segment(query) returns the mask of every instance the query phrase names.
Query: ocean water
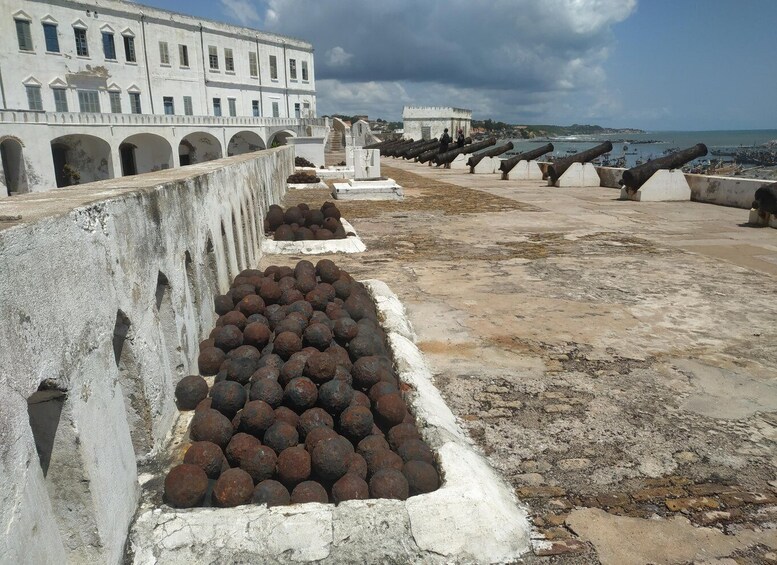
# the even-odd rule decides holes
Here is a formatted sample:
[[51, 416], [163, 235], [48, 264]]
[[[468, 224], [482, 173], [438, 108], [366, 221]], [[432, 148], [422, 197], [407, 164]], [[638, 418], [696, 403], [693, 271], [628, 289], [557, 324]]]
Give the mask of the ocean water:
[[610, 161], [625, 156], [627, 167], [635, 166], [638, 160], [645, 161], [663, 156], [666, 150], [675, 150], [688, 148], [698, 143], [704, 143], [710, 152], [706, 157], [700, 158], [695, 162], [705, 162], [711, 159], [731, 160], [731, 157], [721, 157], [712, 155], [712, 151], [757, 146], [777, 139], [777, 129], [765, 130], [699, 131], [659, 131], [640, 133], [611, 134], [591, 136], [573, 136], [561, 138], [537, 138], [533, 140], [513, 139], [514, 148], [510, 153], [517, 153], [536, 148], [539, 144], [554, 143], [554, 157], [564, 157], [576, 151], [582, 151], [608, 140], [612, 142], [613, 149], [609, 156]]

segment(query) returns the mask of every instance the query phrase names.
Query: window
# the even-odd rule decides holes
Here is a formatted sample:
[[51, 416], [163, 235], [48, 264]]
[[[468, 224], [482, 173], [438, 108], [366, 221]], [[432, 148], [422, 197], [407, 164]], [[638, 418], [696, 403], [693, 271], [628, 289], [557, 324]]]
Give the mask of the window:
[[86, 29], [80, 28], [74, 28], [74, 33], [76, 49], [77, 56], [87, 57], [89, 56], [87, 40]]
[[295, 116], [296, 118], [300, 118], [301, 116], [301, 110], [300, 103], [295, 103], [294, 106]]
[[232, 49], [225, 48], [224, 53], [225, 51], [225, 71], [230, 72], [234, 72], [234, 62], [233, 53]]
[[184, 111], [185, 115], [193, 115], [192, 97], [188, 96], [184, 96], [183, 99], [184, 107]]
[[130, 93], [129, 95], [130, 101], [131, 113], [136, 114], [142, 114], [141, 107], [141, 102], [140, 93]]
[[211, 70], [218, 70], [219, 67], [218, 62], [218, 56], [217, 47], [213, 46], [209, 46], [209, 66]]
[[270, 70], [270, 78], [274, 80], [278, 80], [277, 61], [277, 57], [273, 55], [269, 56]]
[[303, 104], [303, 117], [307, 118], [310, 117], [310, 103], [306, 102], [304, 103]]
[[257, 54], [254, 52], [249, 52], [249, 68], [251, 77], [258, 77], [258, 65]]
[[59, 53], [60, 51], [58, 40], [58, 35], [57, 24], [45, 23], [43, 25], [44, 36], [46, 45], [46, 52]]
[[173, 97], [163, 97], [163, 101], [164, 113], [167, 115], [174, 115], [174, 104]]
[[221, 99], [219, 98], [213, 98], [213, 108], [214, 116], [220, 117], [222, 115], [221, 108]]
[[125, 58], [127, 62], [136, 62], [136, 55], [134, 41], [134, 37], [130, 36], [124, 36]]
[[296, 60], [294, 59], [290, 59], [289, 62], [289, 72], [290, 78], [291, 80], [295, 80], [297, 79], [297, 75]]
[[38, 111], [42, 111], [43, 109], [41, 93], [41, 88], [38, 86], [26, 86], [26, 90], [28, 101], [28, 105], [30, 110]]
[[29, 21], [16, 19], [15, 21], [18, 41], [19, 49], [23, 51], [33, 51], [33, 46], [31, 32], [31, 25]]
[[55, 110], [58, 112], [68, 112], [67, 91], [63, 88], [57, 88], [53, 90], [55, 105]]
[[179, 56], [180, 66], [187, 68], [189, 67], [188, 46], [186, 45], [179, 45]]
[[168, 44], [167, 42], [159, 42], [160, 62], [163, 65], [169, 65], [170, 63]]
[[301, 69], [302, 79], [303, 81], [307, 81], [309, 80], [308, 69], [308, 65], [307, 61], [302, 61], [301, 64]]
[[273, 101], [275, 102], [272, 102], [272, 107], [273, 117], [279, 117], [279, 104], [277, 101]]
[[229, 115], [232, 117], [236, 117], [236, 99], [234, 98], [228, 98]]
[[252, 113], [254, 117], [259, 117], [260, 115], [260, 110], [259, 101], [257, 100], [253, 100], [252, 103]]
[[102, 32], [103, 49], [104, 51], [105, 59], [110, 60], [116, 60], [116, 53], [113, 33], [106, 32]]
[[85, 113], [100, 113], [99, 94], [97, 90], [78, 90], [78, 96], [79, 100], [80, 112]]
[[110, 104], [112, 113], [122, 113], [121, 102], [121, 96], [120, 92], [110, 91], [109, 96]]

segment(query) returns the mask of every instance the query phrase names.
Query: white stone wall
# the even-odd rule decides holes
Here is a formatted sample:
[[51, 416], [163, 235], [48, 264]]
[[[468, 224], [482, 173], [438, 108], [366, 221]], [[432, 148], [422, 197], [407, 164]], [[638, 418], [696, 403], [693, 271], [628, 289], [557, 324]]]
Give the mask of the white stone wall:
[[[282, 197], [286, 177], [293, 172], [293, 148], [287, 147], [128, 178], [107, 181], [42, 195], [33, 194], [0, 202], [0, 215], [8, 219], [0, 226], [0, 262], [4, 274], [0, 284], [0, 398], [4, 399], [0, 417], [0, 555], [7, 563], [121, 563], [128, 526], [135, 512], [138, 493], [137, 462], [162, 447], [175, 417], [174, 386], [180, 378], [196, 370], [197, 346], [214, 322], [212, 294], [227, 290], [230, 277], [259, 261], [264, 212]], [[37, 446], [53, 446], [45, 478], [40, 462], [32, 429], [38, 430]], [[28, 400], [54, 394], [65, 393], [63, 398], [33, 404], [28, 413]], [[47, 410], [48, 406], [61, 406], [61, 414]], [[47, 392], [35, 393], [42, 384]]]
[[403, 110], [403, 120], [404, 138], [418, 140], [423, 138], [424, 128], [429, 128], [430, 132], [429, 139], [441, 137], [446, 127], [453, 140], [456, 132], [460, 127], [464, 132], [465, 137], [470, 135], [472, 111], [468, 110], [450, 107], [427, 107], [405, 106]]

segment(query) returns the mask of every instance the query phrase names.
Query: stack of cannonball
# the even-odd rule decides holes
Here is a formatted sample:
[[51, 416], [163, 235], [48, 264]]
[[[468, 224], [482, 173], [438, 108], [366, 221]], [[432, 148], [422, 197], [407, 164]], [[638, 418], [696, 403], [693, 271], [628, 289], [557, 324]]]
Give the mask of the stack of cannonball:
[[[312, 184], [320, 182], [320, 178], [313, 174], [309, 172], [303, 172], [305, 171], [295, 173], [287, 177], [287, 183], [294, 184]], [[308, 166], [313, 166], [312, 163]]]
[[[300, 156], [296, 156], [295, 159], [295, 167], [302, 167], [315, 168], [315, 165], [311, 162], [305, 158]], [[313, 181], [316, 182], [318, 181]]]
[[[183, 378], [176, 388], [176, 399], [180, 410], [195, 410], [190, 429], [191, 442], [182, 464], [172, 468], [165, 480], [164, 500], [173, 507], [211, 506], [230, 507], [253, 502], [270, 506], [309, 502], [336, 503], [353, 499], [380, 498], [402, 499], [438, 489], [440, 481], [433, 452], [423, 441], [406, 404], [372, 300], [366, 288], [329, 260], [321, 260], [315, 265], [303, 259], [293, 268], [272, 266], [263, 271], [248, 269], [236, 277], [228, 293], [214, 298], [218, 321], [209, 338], [200, 344], [199, 374]], [[216, 376], [210, 388], [203, 376]]]
[[292, 241], [342, 239], [348, 236], [340, 220], [341, 216], [339, 209], [332, 202], [325, 202], [320, 209], [311, 209], [307, 204], [303, 203], [288, 208], [284, 211], [280, 206], [274, 204], [269, 207], [264, 224], [265, 233], [273, 235], [273, 239], [277, 241]]

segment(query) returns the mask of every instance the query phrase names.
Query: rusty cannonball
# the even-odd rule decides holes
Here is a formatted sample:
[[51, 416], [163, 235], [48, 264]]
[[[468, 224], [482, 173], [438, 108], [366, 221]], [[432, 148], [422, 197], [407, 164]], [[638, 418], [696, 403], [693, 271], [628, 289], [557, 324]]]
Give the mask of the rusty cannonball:
[[256, 348], [252, 347], [253, 353], [245, 350], [232, 356], [227, 367], [227, 380], [236, 382], [243, 385], [247, 384], [250, 380], [251, 376], [258, 370], [258, 366], [261, 355]]
[[308, 324], [313, 324], [318, 323], [323, 324], [330, 328], [330, 330], [334, 326], [334, 322], [328, 318], [324, 311], [315, 310], [310, 319]]
[[345, 383], [352, 387], [353, 381], [352, 377], [349, 371], [342, 366], [343, 365], [338, 365], [336, 368], [334, 379]]
[[306, 241], [315, 239], [315, 233], [310, 229], [306, 227], [300, 227], [295, 235], [295, 241]]
[[261, 380], [267, 379], [277, 381], [280, 373], [279, 369], [274, 366], [263, 365], [265, 358], [263, 357], [260, 361], [260, 368], [255, 371], [251, 378], [251, 383]]
[[350, 405], [353, 398], [354, 392], [353, 388], [345, 382], [333, 379], [321, 385], [318, 392], [318, 402], [320, 406], [330, 414], [334, 416], [338, 416]]
[[351, 405], [340, 414], [339, 421], [339, 428], [342, 434], [353, 441], [358, 441], [370, 434], [373, 426], [373, 416], [371, 411], [367, 407]]
[[262, 314], [265, 308], [264, 300], [259, 295], [253, 294], [243, 298], [235, 307], [246, 317], [256, 314]]
[[209, 339], [202, 340], [199, 344], [199, 350], [201, 351], [207, 348], [211, 347], [215, 347], [215, 340], [211, 338], [207, 338]]
[[259, 323], [264, 325], [269, 328], [269, 321], [264, 315], [258, 314], [253, 314], [247, 318], [247, 325], [254, 323]]
[[284, 222], [288, 224], [296, 223], [299, 224], [303, 222], [303, 212], [300, 208], [296, 206], [292, 206], [287, 209], [284, 214]]
[[300, 413], [309, 408], [315, 406], [318, 394], [317, 386], [311, 380], [306, 377], [298, 377], [291, 380], [284, 389], [284, 397], [283, 404]]
[[232, 467], [239, 467], [243, 457], [261, 447], [261, 442], [255, 437], [247, 433], [239, 432], [232, 437], [225, 450], [226, 459]]
[[324, 217], [333, 217], [338, 219], [341, 217], [340, 212], [336, 205], [332, 202], [327, 201], [323, 204], [321, 208], [321, 212], [323, 213]]
[[295, 288], [296, 280], [293, 276], [293, 271], [291, 276], [287, 275], [282, 276], [278, 281], [278, 285], [282, 291]]
[[347, 349], [351, 358], [354, 362], [362, 357], [373, 356], [384, 356], [387, 351], [383, 337], [377, 332], [360, 327], [359, 331], [356, 337], [351, 340], [347, 345]]
[[202, 349], [198, 357], [198, 369], [201, 375], [209, 376], [217, 374], [221, 365], [227, 357], [224, 351], [216, 347]]
[[241, 460], [241, 468], [249, 474], [255, 484], [270, 478], [275, 474], [277, 462], [277, 457], [272, 448], [263, 445], [247, 453]]
[[328, 259], [322, 259], [317, 262], [315, 267], [316, 273], [322, 282], [329, 283], [330, 284], [339, 279], [340, 275], [340, 270], [332, 260]]
[[273, 342], [273, 351], [284, 360], [286, 360], [294, 353], [302, 349], [302, 339], [294, 333], [286, 331], [281, 333], [276, 336]]
[[276, 280], [280, 280], [281, 278], [293, 276], [293, 270], [291, 267], [283, 265], [278, 267]]
[[373, 404], [377, 403], [378, 399], [383, 396], [387, 394], [391, 394], [399, 392], [397, 387], [393, 383], [385, 381], [380, 381], [369, 389], [368, 396]]
[[433, 465], [434, 463], [434, 455], [431, 449], [423, 440], [410, 438], [404, 441], [397, 449], [397, 454], [406, 462], [413, 460], [420, 461]]
[[351, 444], [344, 437], [334, 437], [336, 438], [325, 439], [319, 442], [313, 449], [311, 454], [312, 468], [316, 475], [325, 481], [335, 481], [344, 475], [348, 469], [348, 458], [353, 449]]
[[303, 315], [307, 321], [312, 315], [314, 311], [312, 306], [308, 302], [304, 300], [304, 296], [288, 306], [288, 310], [289, 314], [295, 312]]
[[335, 359], [337, 366], [341, 366], [350, 372], [352, 368], [353, 364], [346, 349], [333, 341], [325, 351], [325, 353], [332, 355]]
[[373, 355], [358, 358], [354, 362], [351, 371], [354, 383], [354, 387], [367, 391], [377, 383], [381, 381], [381, 377], [382, 373], [387, 372], [385, 368], [385, 364], [380, 356]]
[[371, 402], [366, 394], [358, 390], [354, 390], [353, 398], [350, 404], [352, 406], [362, 406], [368, 409], [372, 408]]
[[409, 486], [407, 480], [401, 471], [391, 468], [385, 468], [375, 473], [369, 481], [369, 485], [370, 495], [374, 498], [382, 498], [404, 500], [409, 496]]
[[280, 406], [274, 409], [275, 417], [276, 421], [284, 422], [290, 425], [295, 428], [297, 427], [299, 420], [299, 416], [296, 412], [289, 408], [285, 406]]
[[264, 504], [269, 507], [278, 506], [284, 506], [290, 504], [290, 495], [287, 489], [280, 482], [273, 480], [265, 480], [256, 485], [253, 492], [253, 503], [261, 505]]
[[[249, 393], [249, 397], [250, 401], [262, 401], [266, 403], [273, 409], [281, 405], [283, 397], [283, 388], [276, 380], [269, 378], [261, 378], [253, 381], [250, 386]], [[258, 371], [253, 375], [257, 375]]]
[[328, 304], [328, 299], [325, 293], [316, 288], [305, 294], [305, 300], [310, 303], [314, 310], [323, 312]]
[[196, 410], [191, 425], [190, 436], [193, 441], [209, 441], [218, 445], [223, 449], [227, 446], [233, 434], [233, 427], [230, 419], [218, 411], [211, 408], [209, 409]]
[[341, 299], [345, 301], [350, 295], [351, 291], [351, 284], [341, 278], [331, 283], [334, 289], [335, 289], [336, 297]]
[[164, 485], [164, 500], [168, 505], [178, 508], [189, 508], [201, 505], [205, 497], [208, 486], [208, 478], [204, 470], [198, 465], [185, 463], [172, 468], [165, 478]]
[[229, 295], [218, 295], [214, 297], [214, 308], [216, 313], [220, 316], [225, 314], [234, 309], [234, 303]]
[[220, 475], [225, 464], [225, 458], [222, 449], [217, 445], [209, 441], [198, 441], [191, 444], [185, 453], [183, 463], [196, 465], [203, 469], [209, 479], [216, 479]]
[[331, 415], [321, 408], [315, 407], [307, 410], [301, 414], [297, 428], [301, 438], [306, 438], [308, 433], [310, 433], [314, 428], [323, 427], [334, 428], [334, 421]]
[[366, 461], [362, 455], [354, 452], [349, 456], [347, 461], [348, 469], [348, 473], [356, 474], [366, 481], [368, 474], [368, 466]]
[[348, 235], [348, 234], [341, 222], [337, 227], [333, 233], [334, 237], [334, 239], [345, 239]]
[[220, 329], [214, 337], [215, 344], [217, 348], [225, 352], [227, 352], [240, 346], [243, 344], [243, 334], [239, 327], [232, 325], [224, 325]]
[[279, 371], [282, 366], [284, 361], [278, 354], [272, 353], [273, 354], [263, 355], [259, 362], [259, 366], [258, 370], [265, 368], [273, 368]]
[[237, 468], [233, 468], [225, 471], [218, 479], [214, 485], [212, 493], [212, 499], [214, 506], [221, 507], [233, 507], [249, 503], [253, 497], [254, 485], [251, 476], [244, 470]]
[[438, 473], [434, 466], [426, 462], [417, 460], [410, 460], [405, 463], [403, 467], [402, 472], [408, 483], [410, 496], [432, 492], [439, 488], [440, 481]]
[[222, 381], [214, 384], [211, 388], [210, 395], [212, 401], [211, 408], [220, 412], [228, 418], [232, 419], [245, 404], [248, 396], [246, 390], [240, 383], [232, 381]]
[[274, 331], [278, 334], [289, 331], [300, 337], [302, 337], [304, 329], [307, 325], [307, 320], [301, 319], [302, 315], [298, 314], [293, 316], [291, 315], [287, 316], [277, 324]]
[[271, 336], [271, 332], [268, 326], [258, 322], [256, 322], [247, 324], [243, 332], [243, 340], [244, 344], [250, 345], [260, 350], [260, 351], [269, 343]]
[[234, 304], [238, 303], [247, 296], [255, 294], [256, 290], [254, 285], [245, 283], [235, 286], [229, 291], [230, 296]]
[[415, 425], [407, 423], [402, 423], [389, 429], [388, 434], [388, 440], [392, 449], [397, 450], [407, 439], [420, 439], [420, 435]]
[[275, 241], [294, 241], [295, 235], [293, 230], [291, 226], [287, 224], [282, 224], [275, 230], [274, 237]]
[[350, 315], [346, 312], [342, 306], [333, 301], [328, 303], [324, 312], [330, 320], [335, 321], [340, 318], [346, 318], [350, 319]]
[[315, 232], [316, 240], [330, 240], [334, 238], [333, 232], [325, 228], [321, 228]]
[[337, 229], [342, 227], [340, 221], [334, 218], [325, 218], [322, 227], [327, 230], [329, 230], [333, 235], [339, 230]]
[[339, 436], [333, 429], [325, 426], [315, 427], [308, 432], [305, 438], [305, 449], [310, 453], [320, 441]]
[[276, 265], [271, 265], [266, 268], [263, 273], [263, 276], [277, 281], [280, 277], [279, 275], [280, 267]]
[[296, 446], [285, 449], [279, 454], [276, 467], [278, 480], [287, 487], [292, 488], [299, 483], [308, 479], [311, 474], [311, 456], [302, 446]]
[[[237, 327], [242, 331], [247, 324], [247, 315], [240, 311], [232, 310], [226, 314], [221, 317], [222, 325], [227, 326], [232, 325]], [[250, 295], [244, 299], [238, 304], [242, 304], [246, 299], [257, 295]]]
[[333, 337], [331, 329], [327, 325], [320, 323], [312, 323], [305, 328], [303, 335], [303, 344], [306, 346], [311, 346], [321, 351], [322, 351], [329, 347]]
[[316, 271], [315, 267], [312, 262], [304, 259], [297, 262], [293, 270], [293, 274], [296, 279], [303, 275], [316, 277]]
[[[296, 357], [293, 355], [283, 366], [280, 371], [278, 380], [279, 384], [285, 388], [293, 379], [302, 377], [305, 365], [305, 357]], [[301, 352], [297, 352], [296, 356]]]
[[299, 435], [295, 427], [286, 422], [278, 420], [276, 415], [276, 421], [266, 431], [263, 438], [264, 444], [272, 449], [278, 454], [288, 448], [298, 445], [299, 441]]
[[335, 357], [330, 354], [316, 351], [308, 356], [304, 364], [303, 371], [303, 375], [307, 377], [316, 383], [324, 383], [334, 378], [336, 371], [337, 365]]
[[196, 375], [189, 375], [180, 380], [175, 389], [175, 395], [177, 407], [181, 410], [193, 410], [201, 401], [207, 397], [208, 393], [208, 384], [203, 377]]
[[379, 449], [374, 451], [366, 452], [363, 455], [368, 467], [368, 476], [372, 476], [380, 470], [390, 468], [401, 472], [404, 462], [398, 454], [388, 449]]
[[249, 434], [257, 438], [261, 438], [265, 432], [275, 421], [275, 414], [271, 405], [262, 400], [252, 400], [246, 404], [239, 414], [240, 418], [237, 431]]
[[203, 410], [206, 410], [211, 408], [212, 400], [208, 397], [200, 402], [195, 408], [195, 412]]
[[290, 305], [296, 302], [300, 301], [304, 301], [304, 296], [296, 287], [291, 289], [287, 289], [282, 292], [279, 302], [283, 305]]
[[263, 299], [266, 304], [277, 304], [283, 292], [278, 283], [269, 279], [264, 279], [261, 284], [258, 290], [259, 296]]
[[349, 500], [362, 500], [370, 498], [369, 486], [363, 478], [353, 473], [347, 473], [334, 483], [332, 487], [332, 498], [334, 503], [338, 503]]
[[278, 227], [282, 225], [284, 221], [284, 214], [282, 210], [278, 208], [272, 208], [267, 211], [266, 218], [269, 227], [271, 231], [275, 231]]
[[316, 280], [315, 275], [311, 276], [304, 274], [296, 278], [296, 287], [301, 293], [306, 294], [312, 291], [316, 288], [317, 284]]
[[352, 284], [350, 294], [344, 302], [344, 308], [355, 321], [358, 321], [364, 317], [375, 317], [375, 308], [374, 304], [369, 296], [363, 293], [355, 291]]
[[379, 423], [386, 429], [390, 429], [392, 427], [402, 423], [404, 421], [407, 411], [406, 404], [399, 393], [395, 392], [380, 396], [375, 403], [375, 409]]
[[297, 504], [306, 503], [316, 503], [327, 504], [329, 500], [326, 489], [319, 483], [315, 481], [304, 481], [295, 486], [291, 494], [291, 503]]
[[286, 317], [286, 313], [283, 306], [279, 304], [274, 305], [269, 305], [265, 310], [264, 314], [268, 321], [269, 326], [271, 330], [275, 330], [275, 327]]
[[364, 456], [368, 453], [375, 452], [381, 450], [390, 450], [389, 444], [384, 437], [377, 435], [369, 435], [359, 442], [356, 448], [356, 452]]

